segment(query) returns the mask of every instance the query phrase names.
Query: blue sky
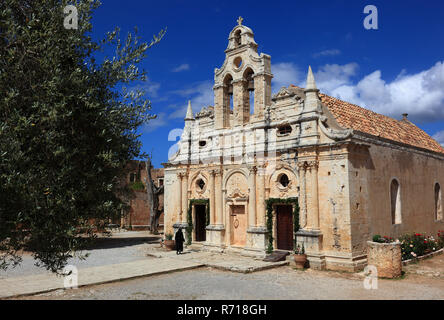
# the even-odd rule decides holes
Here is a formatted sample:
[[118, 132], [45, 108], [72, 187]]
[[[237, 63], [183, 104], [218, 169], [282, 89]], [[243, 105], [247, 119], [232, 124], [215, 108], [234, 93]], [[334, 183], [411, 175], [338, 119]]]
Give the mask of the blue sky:
[[[324, 92], [384, 114], [400, 119], [403, 112], [409, 113], [409, 119], [444, 144], [444, 2], [440, 0], [369, 1], [351, 0], [307, 1], [184, 1], [102, 0], [102, 6], [93, 14], [94, 37], [99, 37], [116, 26], [120, 26], [123, 35], [137, 26], [144, 41], [148, 41], [163, 28], [167, 26], [167, 32], [163, 40], [148, 52], [148, 57], [140, 67], [148, 71], [148, 81], [142, 84], [152, 102], [152, 112], [159, 116], [141, 128], [144, 152], [152, 153], [155, 167], [168, 160], [168, 151], [176, 142], [178, 129], [182, 128], [188, 99], [192, 101], [193, 111], [197, 112], [204, 106], [213, 105], [212, 86], [215, 68], [223, 64], [229, 33], [236, 24], [238, 16], [244, 17], [244, 24], [252, 29], [259, 47], [258, 51], [271, 55], [274, 93], [282, 86], [292, 84], [304, 86], [308, 65], [312, 66], [318, 86]], [[363, 12], [365, 5], [375, 5], [378, 10], [378, 30], [366, 30], [362, 24], [366, 16]]]

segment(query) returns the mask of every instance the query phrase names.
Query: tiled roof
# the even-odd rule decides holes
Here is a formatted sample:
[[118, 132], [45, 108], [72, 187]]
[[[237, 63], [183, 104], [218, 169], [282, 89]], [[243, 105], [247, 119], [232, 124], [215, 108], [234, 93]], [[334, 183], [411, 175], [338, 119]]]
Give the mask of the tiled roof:
[[444, 148], [435, 140], [425, 132], [409, 121], [405, 119], [401, 120], [397, 120], [374, 112], [358, 106], [321, 93], [320, 96], [322, 102], [331, 112], [337, 121], [342, 127], [351, 129], [379, 137], [428, 150], [444, 154]]

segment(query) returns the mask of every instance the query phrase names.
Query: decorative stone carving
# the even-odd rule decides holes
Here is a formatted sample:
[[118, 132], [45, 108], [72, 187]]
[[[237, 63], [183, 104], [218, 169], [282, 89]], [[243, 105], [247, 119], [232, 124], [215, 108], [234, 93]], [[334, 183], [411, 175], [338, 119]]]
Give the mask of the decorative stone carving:
[[196, 113], [195, 117], [196, 119], [201, 118], [208, 117], [213, 118], [214, 116], [214, 108], [213, 106], [209, 106], [207, 107], [202, 107], [202, 109], [197, 113]]

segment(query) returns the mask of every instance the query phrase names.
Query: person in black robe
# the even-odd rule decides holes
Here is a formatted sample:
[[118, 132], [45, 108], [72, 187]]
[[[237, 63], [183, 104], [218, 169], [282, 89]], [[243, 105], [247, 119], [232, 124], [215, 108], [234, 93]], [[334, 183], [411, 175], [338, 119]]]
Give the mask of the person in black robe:
[[181, 254], [183, 250], [183, 242], [185, 241], [183, 233], [181, 228], [180, 227], [176, 233], [175, 238], [176, 250], [176, 254]]

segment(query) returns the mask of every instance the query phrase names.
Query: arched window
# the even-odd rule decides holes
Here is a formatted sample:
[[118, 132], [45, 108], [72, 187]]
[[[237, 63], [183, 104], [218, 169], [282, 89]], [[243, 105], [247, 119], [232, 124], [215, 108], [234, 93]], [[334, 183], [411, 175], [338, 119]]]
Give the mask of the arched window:
[[400, 224], [402, 220], [401, 213], [401, 191], [399, 182], [395, 179], [393, 179], [391, 183], [390, 191], [391, 197], [391, 210], [392, 224]]
[[435, 200], [435, 219], [438, 220], [443, 220], [442, 200], [442, 196], [441, 189], [439, 183], [436, 183], [435, 186], [434, 190]]

